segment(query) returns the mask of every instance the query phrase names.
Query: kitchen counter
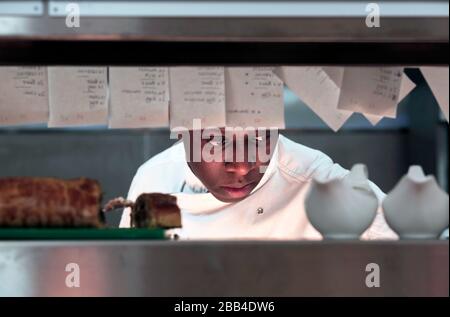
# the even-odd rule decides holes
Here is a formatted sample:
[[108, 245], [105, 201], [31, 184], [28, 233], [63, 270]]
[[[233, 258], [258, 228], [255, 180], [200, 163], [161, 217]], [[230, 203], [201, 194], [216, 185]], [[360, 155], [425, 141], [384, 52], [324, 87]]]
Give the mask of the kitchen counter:
[[[353, 241], [340, 242], [334, 241], [315, 242], [299, 241], [0, 241], [0, 296], [449, 296], [449, 241], [371, 241], [367, 242]], [[366, 278], [372, 281], [377, 267], [379, 268], [379, 287], [366, 287]], [[67, 287], [66, 282], [73, 286], [71, 278], [79, 270], [79, 287]]]

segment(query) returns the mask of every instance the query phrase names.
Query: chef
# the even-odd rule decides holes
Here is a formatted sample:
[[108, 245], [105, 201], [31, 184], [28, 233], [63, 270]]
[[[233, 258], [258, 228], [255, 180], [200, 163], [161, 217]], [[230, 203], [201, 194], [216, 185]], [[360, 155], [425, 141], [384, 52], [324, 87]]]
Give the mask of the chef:
[[[224, 128], [212, 133], [189, 131], [179, 142], [149, 160], [138, 169], [130, 188], [128, 198], [134, 202], [141, 193], [156, 192], [175, 194], [182, 214], [182, 228], [175, 231], [181, 239], [307, 239], [316, 240], [322, 238], [321, 234], [309, 223], [304, 208], [305, 197], [314, 177], [329, 178], [342, 178], [350, 172], [332, 161], [328, 156], [321, 152], [296, 143], [281, 135], [275, 130], [260, 130], [253, 132], [246, 130], [230, 131]], [[380, 209], [371, 227], [363, 234], [362, 239], [397, 239], [396, 234], [387, 226]], [[130, 209], [125, 209], [120, 223], [121, 227], [130, 227]], [[375, 184], [371, 183], [371, 187], [376, 194], [380, 203], [385, 195]]]

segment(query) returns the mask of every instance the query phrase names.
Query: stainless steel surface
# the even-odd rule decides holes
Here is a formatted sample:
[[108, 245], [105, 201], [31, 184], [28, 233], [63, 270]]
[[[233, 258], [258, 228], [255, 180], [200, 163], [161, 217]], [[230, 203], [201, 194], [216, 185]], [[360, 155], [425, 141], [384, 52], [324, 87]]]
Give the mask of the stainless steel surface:
[[[449, 241], [349, 242], [271, 242], [267, 241], [225, 242], [184, 242], [180, 241], [144, 242], [0, 242], [0, 296], [361, 296], [449, 296]], [[80, 269], [80, 288], [68, 288], [65, 283], [68, 273], [64, 270], [68, 263], [77, 263]], [[366, 265], [374, 262], [380, 266], [380, 288], [368, 288], [365, 283], [367, 274]]]
[[0, 1], [0, 15], [21, 15], [36, 16], [44, 14], [44, 5], [43, 1], [33, 1], [28, 0], [24, 1]]
[[449, 25], [448, 18], [383, 18], [383, 27], [378, 30], [374, 30], [365, 26], [364, 19], [358, 18], [248, 18], [173, 18], [123, 18], [119, 19], [90, 17], [81, 19], [81, 28], [66, 28], [64, 18], [50, 18], [45, 16], [41, 18], [17, 17], [0, 17], [0, 38], [36, 40], [42, 39], [65, 40], [137, 40], [160, 41], [254, 41], [277, 42], [427, 42], [447, 42]]
[[[321, 17], [350, 16], [365, 17], [370, 10], [366, 9], [368, 5], [367, 1], [307, 1], [303, 0], [291, 1], [262, 0], [240, 1], [234, 0], [230, 1], [198, 0], [189, 1], [183, 0], [166, 0], [160, 1], [156, 0], [138, 1], [85, 1], [76, 3], [82, 16], [130, 17], [130, 16], [145, 17], [274, 17]], [[377, 5], [384, 16], [448, 16], [448, 2], [444, 1], [378, 1]], [[49, 16], [66, 16], [69, 6], [75, 2], [58, 0], [49, 2]]]
[[[50, 16], [48, 12], [51, 8], [48, 2], [45, 3], [46, 11], [42, 17], [4, 16], [0, 15], [0, 39], [22, 39], [33, 40], [44, 39], [73, 40], [134, 40], [157, 41], [228, 41], [247, 42], [251, 41], [268, 42], [385, 42], [393, 43], [398, 42], [448, 42], [449, 27], [448, 18], [448, 2], [437, 1], [447, 6], [447, 10], [441, 14], [432, 14], [424, 10], [411, 10], [411, 4], [400, 1], [399, 12], [404, 12], [403, 16], [387, 14], [388, 10], [382, 11], [381, 28], [367, 28], [365, 21], [365, 6], [361, 4], [361, 17], [340, 12], [345, 6], [344, 2], [325, 3], [326, 8], [337, 7], [334, 14], [326, 14], [330, 9], [320, 11], [320, 5], [324, 5], [323, 1], [319, 1], [307, 8], [318, 11], [316, 15], [299, 13], [295, 16], [295, 10], [291, 11], [293, 16], [276, 16], [277, 5], [271, 7], [272, 16], [266, 14], [258, 17], [257, 13], [237, 14], [223, 17], [217, 16], [208, 17], [206, 10], [203, 17], [195, 17], [186, 10], [185, 16], [167, 17], [156, 16], [108, 17], [83, 16], [81, 11], [80, 28], [66, 28], [66, 16]], [[236, 10], [230, 12], [239, 12], [239, 2], [231, 1], [227, 4]], [[206, 1], [199, 1], [204, 8], [213, 9]], [[291, 1], [292, 5], [301, 5], [306, 1]], [[431, 6], [435, 3], [423, 2], [422, 6]], [[107, 15], [108, 9], [103, 6], [102, 12]], [[258, 1], [249, 1], [252, 5]], [[174, 2], [170, 0], [167, 5]], [[144, 16], [145, 10], [141, 10]]]

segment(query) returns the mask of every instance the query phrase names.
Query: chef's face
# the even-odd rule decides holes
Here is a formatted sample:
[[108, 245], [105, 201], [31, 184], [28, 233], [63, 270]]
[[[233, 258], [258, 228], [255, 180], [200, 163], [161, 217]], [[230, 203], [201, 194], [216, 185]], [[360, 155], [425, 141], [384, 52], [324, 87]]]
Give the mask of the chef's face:
[[230, 133], [224, 129], [216, 129], [216, 134], [212, 135], [205, 134], [205, 130], [201, 130], [202, 136], [200, 142], [200, 146], [193, 146], [193, 140], [196, 132], [190, 131], [190, 141], [191, 146], [186, 147], [188, 158], [188, 164], [192, 171], [212, 194], [218, 199], [224, 202], [234, 202], [239, 201], [247, 197], [258, 184], [263, 176], [266, 168], [270, 162], [278, 139], [278, 135], [277, 131], [270, 130], [247, 132], [249, 131], [234, 131]]

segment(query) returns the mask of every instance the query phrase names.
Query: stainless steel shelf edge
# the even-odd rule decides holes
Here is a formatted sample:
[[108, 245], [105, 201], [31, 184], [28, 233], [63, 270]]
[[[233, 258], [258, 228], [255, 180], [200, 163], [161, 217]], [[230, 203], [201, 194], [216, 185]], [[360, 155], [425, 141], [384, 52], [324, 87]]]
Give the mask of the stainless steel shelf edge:
[[17, 40], [105, 40], [170, 41], [200, 41], [269, 42], [291, 42], [298, 43], [321, 42], [385, 42], [389, 43], [402, 42], [406, 43], [415, 42], [431, 43], [436, 42], [448, 42], [449, 36], [449, 26], [448, 17], [386, 17], [382, 19], [380, 28], [368, 28], [365, 23], [365, 18], [346, 17], [266, 18], [124, 18], [88, 17], [81, 18], [79, 28], [67, 28], [65, 18], [44, 16], [39, 18], [31, 17], [16, 17], [0, 16], [0, 39]]
[[[449, 296], [449, 241], [354, 242], [272, 242], [266, 241], [228, 242], [168, 242], [33, 242], [0, 242], [0, 296]], [[80, 288], [68, 288], [64, 282], [68, 274], [65, 270], [67, 263], [76, 263], [80, 270]], [[380, 288], [367, 288], [365, 281], [367, 276], [366, 267], [369, 263], [376, 263], [380, 269]]]

